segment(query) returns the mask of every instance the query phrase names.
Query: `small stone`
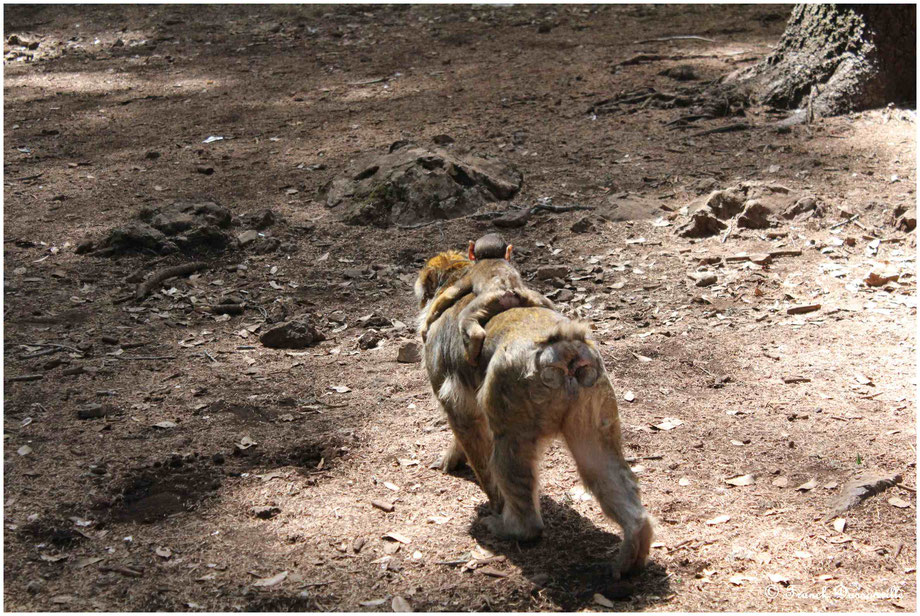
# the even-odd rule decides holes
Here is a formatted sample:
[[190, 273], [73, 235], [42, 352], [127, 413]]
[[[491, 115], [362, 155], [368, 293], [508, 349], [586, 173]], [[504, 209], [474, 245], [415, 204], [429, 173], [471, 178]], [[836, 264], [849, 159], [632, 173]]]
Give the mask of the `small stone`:
[[418, 343], [411, 341], [407, 341], [400, 345], [397, 355], [397, 362], [402, 363], [417, 363], [421, 361], [421, 355]]
[[695, 281], [695, 286], [700, 287], [705, 287], [710, 286], [716, 283], [718, 279], [717, 275], [713, 272], [692, 272], [687, 275]]
[[506, 214], [492, 221], [493, 225], [500, 228], [517, 228], [524, 227], [531, 217], [531, 212], [529, 208], [524, 208]]
[[677, 229], [677, 234], [682, 237], [689, 238], [700, 238], [715, 235], [726, 228], [728, 226], [716, 217], [710, 209], [706, 208], [702, 209], [694, 213], [689, 221]]
[[215, 171], [213, 167], [201, 166], [196, 166], [195, 172], [204, 175], [212, 175]]
[[593, 233], [597, 231], [597, 229], [593, 221], [588, 217], [583, 217], [576, 222], [571, 226], [571, 230], [575, 233]]
[[260, 342], [265, 346], [271, 348], [297, 349], [310, 347], [324, 340], [325, 336], [311, 323], [308, 316], [304, 315], [273, 328], [264, 333], [260, 337]]
[[538, 268], [536, 272], [536, 278], [542, 280], [546, 280], [554, 278], [565, 278], [569, 272], [569, 268], [562, 265], [546, 265]]
[[255, 241], [259, 238], [259, 233], [255, 230], [248, 230], [239, 234], [237, 238], [241, 246], [245, 246]]
[[281, 509], [276, 506], [255, 506], [250, 509], [253, 516], [260, 519], [271, 519], [280, 513]]
[[145, 152], [145, 158], [151, 160], [155, 160], [159, 158], [160, 158], [161, 154], [160, 152], [152, 150]]
[[758, 229], [765, 229], [772, 225], [772, 210], [757, 200], [751, 200], [746, 202], [742, 214], [738, 217], [737, 222], [738, 226], [743, 228]]

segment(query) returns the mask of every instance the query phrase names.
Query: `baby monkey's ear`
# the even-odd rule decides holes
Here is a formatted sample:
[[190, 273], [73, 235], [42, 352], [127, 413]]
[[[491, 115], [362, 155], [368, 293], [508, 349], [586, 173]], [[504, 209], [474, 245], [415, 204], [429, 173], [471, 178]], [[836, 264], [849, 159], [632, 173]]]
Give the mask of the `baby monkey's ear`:
[[512, 244], [508, 244], [506, 249], [505, 256], [506, 257], [504, 257], [506, 261], [510, 261], [511, 259], [513, 246]]
[[474, 248], [475, 245], [473, 241], [469, 241], [468, 246], [468, 257], [470, 261], [475, 261], [476, 259], [475, 255]]

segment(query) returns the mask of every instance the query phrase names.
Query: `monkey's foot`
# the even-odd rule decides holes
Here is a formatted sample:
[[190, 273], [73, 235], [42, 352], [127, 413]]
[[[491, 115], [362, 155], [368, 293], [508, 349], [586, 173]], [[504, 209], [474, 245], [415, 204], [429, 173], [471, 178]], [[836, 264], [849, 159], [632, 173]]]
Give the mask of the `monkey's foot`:
[[480, 332], [475, 333], [471, 335], [465, 346], [465, 358], [468, 364], [474, 366], [478, 365], [481, 353], [485, 335], [485, 331], [480, 328]]
[[446, 474], [453, 472], [462, 464], [466, 462], [466, 456], [462, 449], [451, 446], [439, 456], [434, 459], [428, 468], [436, 469]]
[[638, 527], [630, 532], [624, 529], [624, 537], [617, 557], [614, 564], [614, 577], [618, 578], [636, 572], [644, 567], [647, 559], [653, 535], [651, 519], [646, 515], [640, 522]]
[[535, 521], [529, 524], [525, 524], [517, 522], [507, 523], [503, 516], [497, 514], [486, 517], [482, 521], [491, 534], [498, 538], [502, 539], [520, 541], [532, 541], [540, 538], [543, 529], [543, 525], [542, 521]]

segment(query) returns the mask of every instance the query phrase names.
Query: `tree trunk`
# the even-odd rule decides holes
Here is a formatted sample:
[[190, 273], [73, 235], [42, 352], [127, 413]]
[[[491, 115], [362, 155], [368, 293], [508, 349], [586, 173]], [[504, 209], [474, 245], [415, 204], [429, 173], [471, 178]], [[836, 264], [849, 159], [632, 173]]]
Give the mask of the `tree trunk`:
[[742, 80], [752, 79], [756, 99], [773, 107], [791, 109], [807, 107], [816, 115], [825, 116], [885, 105], [890, 102], [914, 102], [916, 95], [916, 6], [912, 4], [894, 5], [847, 5], [812, 4], [795, 6], [785, 31], [774, 52]]

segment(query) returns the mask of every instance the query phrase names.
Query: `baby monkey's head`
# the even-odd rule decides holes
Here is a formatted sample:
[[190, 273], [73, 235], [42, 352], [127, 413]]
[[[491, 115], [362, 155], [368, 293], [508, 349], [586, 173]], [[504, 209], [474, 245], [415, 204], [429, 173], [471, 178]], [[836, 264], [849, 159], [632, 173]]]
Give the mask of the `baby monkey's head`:
[[474, 242], [469, 240], [469, 259], [473, 261], [487, 259], [504, 259], [510, 261], [513, 248], [511, 244], [507, 244], [499, 234], [491, 233], [483, 236]]

